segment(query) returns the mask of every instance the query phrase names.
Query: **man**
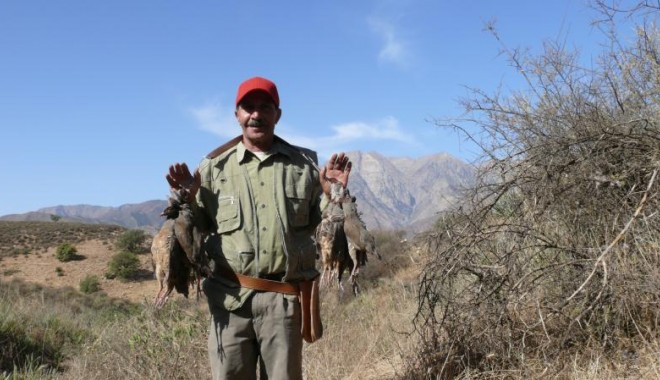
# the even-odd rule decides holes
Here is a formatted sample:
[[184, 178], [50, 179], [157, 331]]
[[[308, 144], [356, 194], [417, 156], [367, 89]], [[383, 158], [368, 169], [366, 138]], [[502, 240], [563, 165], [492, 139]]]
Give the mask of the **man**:
[[333, 155], [325, 166], [318, 170], [315, 152], [290, 145], [273, 133], [281, 114], [279, 95], [275, 84], [268, 79], [256, 77], [244, 81], [238, 88], [235, 115], [243, 133], [206, 156], [193, 176], [184, 163], [172, 165], [166, 178], [173, 188], [184, 187], [192, 195], [196, 225], [209, 233], [203, 246], [213, 263], [213, 274], [203, 285], [211, 314], [211, 327], [209, 337], [209, 355], [214, 379], [255, 379], [258, 362], [262, 379], [302, 379], [302, 359], [301, 306], [298, 295], [299, 287], [307, 286], [319, 275], [315, 267], [316, 254], [312, 238], [330, 194], [330, 183], [338, 181], [346, 186], [352, 164], [343, 153]]

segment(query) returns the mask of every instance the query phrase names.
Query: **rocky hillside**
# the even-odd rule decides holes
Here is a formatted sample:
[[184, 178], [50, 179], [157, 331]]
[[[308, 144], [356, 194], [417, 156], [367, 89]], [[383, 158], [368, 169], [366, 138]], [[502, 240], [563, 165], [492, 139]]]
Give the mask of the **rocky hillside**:
[[168, 203], [164, 200], [152, 200], [136, 204], [127, 204], [117, 207], [107, 207], [88, 205], [77, 205], [59, 206], [43, 208], [36, 211], [23, 214], [13, 214], [0, 217], [0, 220], [13, 221], [50, 221], [53, 215], [60, 217], [63, 221], [93, 224], [114, 224], [129, 228], [139, 228], [145, 230], [146, 232], [154, 234], [162, 224], [164, 220], [160, 215]]
[[474, 172], [471, 166], [447, 154], [438, 154], [417, 159], [405, 158], [387, 158], [373, 152], [368, 153], [352, 152], [350, 156], [354, 166], [349, 183], [350, 192], [357, 197], [359, 207], [365, 221], [370, 228], [387, 229], [399, 229], [418, 232], [430, 227], [437, 218], [439, 212], [445, 210], [454, 204], [461, 189], [472, 182]]
[[[436, 219], [439, 212], [448, 208], [454, 203], [461, 188], [471, 183], [474, 171], [470, 165], [445, 153], [415, 159], [407, 158], [388, 158], [374, 152], [348, 152], [353, 164], [349, 186], [351, 193], [357, 197], [359, 209], [365, 222], [370, 229], [398, 229], [413, 232], [419, 232], [431, 226]], [[18, 220], [46, 221], [51, 220], [51, 215], [56, 215], [67, 221], [115, 224], [130, 228], [139, 228], [153, 234], [163, 223], [163, 218], [159, 216], [166, 205], [166, 200], [152, 200], [137, 204], [128, 204], [117, 207], [105, 207], [86, 205], [54, 206], [23, 214], [4, 215], [0, 220]]]

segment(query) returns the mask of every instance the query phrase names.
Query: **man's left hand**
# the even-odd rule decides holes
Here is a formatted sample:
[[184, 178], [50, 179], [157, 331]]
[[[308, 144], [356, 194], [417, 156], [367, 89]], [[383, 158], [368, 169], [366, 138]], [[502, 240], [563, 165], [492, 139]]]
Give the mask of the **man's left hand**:
[[347, 186], [349, 176], [352, 166], [352, 164], [347, 156], [343, 152], [341, 153], [332, 155], [320, 172], [320, 180], [324, 193], [329, 196], [330, 194], [330, 185], [334, 182], [341, 182], [344, 188]]

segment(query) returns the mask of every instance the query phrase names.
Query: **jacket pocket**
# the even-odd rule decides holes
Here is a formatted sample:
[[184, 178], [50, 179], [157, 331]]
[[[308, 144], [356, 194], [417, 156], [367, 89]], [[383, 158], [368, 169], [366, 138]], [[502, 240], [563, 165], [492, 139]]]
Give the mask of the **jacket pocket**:
[[303, 227], [309, 225], [310, 205], [311, 196], [310, 191], [311, 187], [305, 182], [299, 182], [297, 183], [287, 183], [285, 189], [288, 223], [294, 227]]
[[233, 195], [222, 195], [218, 197], [218, 212], [216, 218], [218, 229], [218, 233], [220, 234], [232, 231], [238, 229], [241, 225], [240, 202], [238, 197]]

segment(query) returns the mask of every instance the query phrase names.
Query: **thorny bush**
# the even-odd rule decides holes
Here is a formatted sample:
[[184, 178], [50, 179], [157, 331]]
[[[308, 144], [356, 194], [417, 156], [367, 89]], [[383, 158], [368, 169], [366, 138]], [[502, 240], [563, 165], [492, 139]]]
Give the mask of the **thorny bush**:
[[[660, 33], [653, 21], [659, 9], [643, 4], [634, 11], [644, 10], [634, 43], [626, 47], [610, 34], [611, 49], [603, 54], [596, 68], [581, 68], [577, 53], [548, 42], [539, 57], [527, 57], [516, 50], [504, 49], [514, 67], [527, 81], [528, 91], [506, 95], [489, 95], [477, 90], [464, 103], [467, 117], [456, 123], [437, 121], [438, 125], [455, 127], [482, 147], [477, 184], [458, 208], [437, 225], [442, 227], [427, 243], [432, 248], [430, 262], [423, 272], [415, 325], [423, 339], [422, 349], [409, 376], [420, 378], [447, 378], [476, 371], [489, 376], [504, 376], [535, 362], [559, 374], [562, 369], [548, 365], [588, 347], [605, 354], [622, 350], [625, 342], [657, 339], [660, 314], [660, 232], [657, 171], [660, 166]], [[596, 4], [604, 15], [614, 15], [613, 9]], [[625, 348], [634, 355], [634, 348]]]

